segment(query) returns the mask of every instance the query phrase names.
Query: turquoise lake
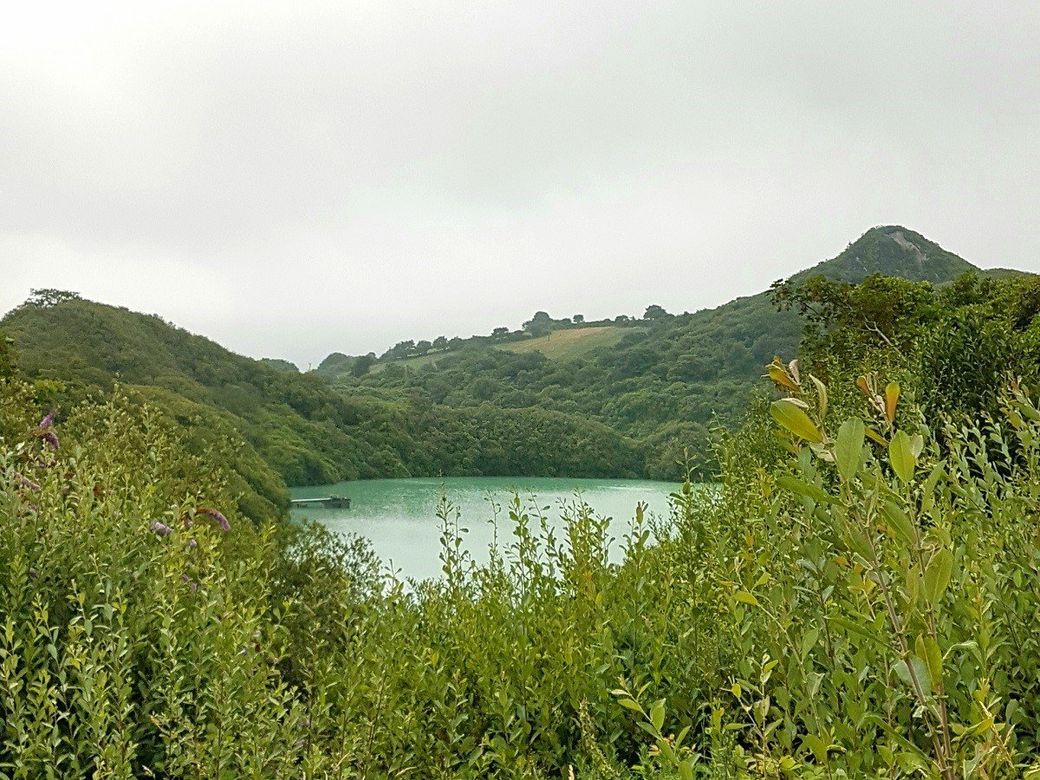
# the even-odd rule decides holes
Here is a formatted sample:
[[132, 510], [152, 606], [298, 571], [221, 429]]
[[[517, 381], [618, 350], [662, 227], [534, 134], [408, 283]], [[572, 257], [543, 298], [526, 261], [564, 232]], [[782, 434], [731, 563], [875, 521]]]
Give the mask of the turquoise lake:
[[367, 537], [383, 563], [404, 577], [420, 579], [441, 576], [440, 539], [441, 524], [436, 514], [440, 496], [445, 495], [461, 512], [460, 525], [468, 529], [464, 543], [476, 561], [485, 561], [495, 533], [493, 503], [500, 506], [497, 523], [499, 541], [510, 539], [511, 529], [507, 508], [515, 491], [527, 507], [539, 507], [558, 526], [562, 502], [584, 501], [599, 515], [612, 518], [611, 531], [616, 539], [625, 533], [640, 502], [646, 503], [651, 514], [667, 519], [670, 510], [669, 495], [680, 487], [677, 483], [638, 480], [496, 477], [457, 477], [451, 478], [365, 480], [291, 489], [292, 498], [309, 498], [337, 495], [351, 498], [351, 509], [293, 508], [292, 516], [318, 521], [335, 531]]

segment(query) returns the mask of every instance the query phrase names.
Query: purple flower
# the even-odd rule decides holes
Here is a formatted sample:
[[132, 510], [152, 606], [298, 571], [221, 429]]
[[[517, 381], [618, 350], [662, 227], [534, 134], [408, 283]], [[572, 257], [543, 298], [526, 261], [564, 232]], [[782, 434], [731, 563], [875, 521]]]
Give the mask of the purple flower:
[[53, 450], [57, 451], [60, 446], [59, 440], [56, 434], [52, 430], [47, 430], [42, 436], [43, 441]]
[[38, 426], [40, 430], [45, 430], [49, 429], [52, 425], [54, 420], [55, 412], [52, 410], [45, 415], [41, 420]]
[[38, 492], [42, 489], [39, 484], [15, 471], [14, 476], [15, 480], [20, 486], [28, 489], [34, 492]]
[[159, 521], [153, 521], [150, 526], [150, 530], [160, 536], [165, 537], [171, 534], [173, 529], [167, 525]]
[[189, 550], [193, 550], [197, 547], [197, 543], [196, 539], [193, 538], [189, 540], [187, 547]]
[[229, 522], [225, 516], [218, 510], [208, 507], [201, 507], [201, 506], [196, 509], [196, 514], [206, 515], [215, 521], [224, 532], [230, 531], [231, 527]]

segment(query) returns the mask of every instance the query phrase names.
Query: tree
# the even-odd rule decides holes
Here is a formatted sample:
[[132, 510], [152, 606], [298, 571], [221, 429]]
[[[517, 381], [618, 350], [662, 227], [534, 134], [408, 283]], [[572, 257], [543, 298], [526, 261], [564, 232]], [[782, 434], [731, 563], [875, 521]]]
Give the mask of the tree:
[[367, 374], [375, 360], [375, 356], [372, 352], [365, 355], [357, 357], [353, 362], [351, 366], [351, 372], [354, 377], [361, 377]]
[[492, 380], [485, 377], [479, 377], [471, 384], [470, 391], [474, 398], [481, 400], [490, 400], [499, 389], [498, 385]]
[[25, 305], [44, 307], [51, 307], [68, 301], [81, 300], [81, 296], [75, 292], [62, 290], [51, 288], [35, 288], [30, 291], [30, 296]]
[[433, 347], [441, 350], [446, 349], [448, 345], [448, 339], [443, 335], [437, 337], [433, 342]]
[[406, 357], [414, 351], [416, 345], [413, 340], [406, 340], [400, 342], [383, 354], [382, 358], [394, 359]]
[[491, 334], [493, 338], [499, 339], [503, 338], [509, 334], [509, 328], [503, 326], [494, 328]]
[[646, 320], [657, 320], [667, 318], [671, 316], [661, 305], [653, 304], [647, 307], [642, 319]]
[[574, 324], [583, 324], [585, 320], [584, 315], [580, 314], [576, 314], [571, 317]]
[[541, 336], [548, 335], [552, 329], [553, 321], [549, 314], [543, 311], [538, 311], [533, 316], [531, 320], [523, 323], [523, 329], [533, 336]]

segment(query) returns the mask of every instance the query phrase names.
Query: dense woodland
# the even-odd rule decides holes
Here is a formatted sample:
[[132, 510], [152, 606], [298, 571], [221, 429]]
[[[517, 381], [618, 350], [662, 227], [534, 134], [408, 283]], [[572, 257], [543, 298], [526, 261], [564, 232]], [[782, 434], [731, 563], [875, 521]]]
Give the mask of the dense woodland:
[[[469, 519], [442, 505], [442, 579], [406, 585], [382, 571], [363, 542], [291, 523], [259, 501], [242, 505], [243, 460], [265, 451], [264, 415], [287, 407], [306, 423], [334, 425], [341, 408], [322, 380], [232, 360], [159, 321], [74, 301], [38, 302], [5, 320], [0, 438], [0, 777], [457, 777], [461, 778], [1040, 777], [1040, 641], [1032, 628], [1040, 617], [1040, 407], [1040, 278], [966, 275], [944, 285], [874, 275], [856, 285], [814, 276], [774, 288], [774, 303], [806, 326], [799, 362], [759, 365], [761, 392], [716, 443], [716, 487], [679, 487], [668, 521], [651, 521], [636, 507], [621, 564], [607, 561], [607, 523], [586, 506], [567, 509], [564, 537], [550, 535], [536, 506], [508, 506], [491, 562], [477, 566], [459, 543]], [[148, 353], [100, 352], [91, 335], [107, 315], [151, 329]], [[64, 376], [40, 357], [72, 342], [69, 329], [25, 336], [38, 317], [76, 317], [83, 355]], [[379, 452], [375, 430], [354, 422], [356, 440]], [[214, 361], [182, 364], [185, 342]], [[288, 429], [306, 447], [310, 428]]]

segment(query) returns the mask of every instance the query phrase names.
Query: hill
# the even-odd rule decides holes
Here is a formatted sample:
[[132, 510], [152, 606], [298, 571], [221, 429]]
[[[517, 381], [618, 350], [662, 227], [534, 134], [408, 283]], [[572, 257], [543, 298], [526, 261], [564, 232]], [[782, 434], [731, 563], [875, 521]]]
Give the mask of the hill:
[[911, 281], [925, 281], [937, 284], [947, 282], [964, 273], [979, 270], [976, 266], [950, 252], [916, 232], [901, 226], [881, 226], [869, 230], [837, 256], [793, 275], [788, 281], [798, 283], [814, 276], [822, 276], [830, 280], [854, 283], [874, 274], [899, 277]]
[[[709, 427], [737, 419], [765, 364], [776, 354], [794, 355], [803, 327], [794, 312], [777, 312], [767, 291], [693, 314], [672, 315], [652, 305], [643, 317], [586, 322], [579, 316], [556, 319], [541, 311], [516, 331], [503, 327], [486, 336], [400, 343], [381, 357], [331, 354], [316, 373], [301, 374], [287, 361], [250, 359], [156, 317], [88, 301], [51, 289], [5, 316], [0, 327], [13, 341], [17, 369], [28, 378], [60, 380], [69, 395], [119, 386], [195, 431], [198, 449], [205, 450], [208, 430], [236, 430], [243, 436], [240, 477], [248, 500], [258, 506], [285, 504], [284, 484], [312, 484], [367, 477], [423, 475], [528, 475], [681, 477], [687, 466], [709, 468]], [[795, 281], [817, 273], [845, 282], [876, 272], [943, 283], [972, 265], [904, 227], [875, 227], [836, 257], [792, 277]]]
[[[339, 388], [365, 387], [419, 394], [433, 404], [460, 407], [486, 402], [502, 407], [540, 408], [578, 414], [594, 419], [645, 443], [648, 451], [647, 476], [678, 478], [688, 451], [695, 466], [707, 467], [709, 428], [717, 422], [727, 425], [741, 414], [764, 366], [776, 354], [794, 356], [802, 335], [802, 322], [795, 313], [777, 311], [767, 291], [708, 310], [674, 316], [650, 306], [647, 317], [618, 327], [583, 327], [561, 320], [551, 335], [496, 345], [491, 337], [468, 341], [464, 346], [414, 363], [414, 359], [386, 362], [381, 371], [367, 375], [331, 374]], [[875, 273], [940, 284], [976, 267], [913, 231], [898, 225], [872, 228], [836, 256], [790, 277], [796, 283], [816, 276], [852, 284]], [[610, 339], [596, 344], [594, 338]]]
[[186, 331], [162, 319], [64, 294], [27, 303], [0, 320], [0, 328], [12, 340], [18, 372], [33, 380], [55, 380], [68, 386], [65, 401], [91, 390], [109, 391], [116, 385], [161, 408], [183, 425], [239, 431], [244, 439], [241, 462], [251, 464], [243, 479], [254, 487], [263, 486], [263, 499], [273, 504], [285, 502], [284, 484], [314, 484], [359, 478], [451, 474], [465, 475], [558, 474], [573, 476], [640, 475], [644, 456], [640, 445], [604, 425], [553, 411], [509, 409], [477, 404], [466, 410], [436, 408], [403, 394], [357, 390], [346, 392], [332, 389], [320, 376], [295, 373], [283, 364], [240, 356], [205, 338]]
[[299, 369], [294, 363], [282, 359], [270, 358], [262, 358], [259, 362], [268, 367], [277, 370], [290, 373], [299, 373]]

